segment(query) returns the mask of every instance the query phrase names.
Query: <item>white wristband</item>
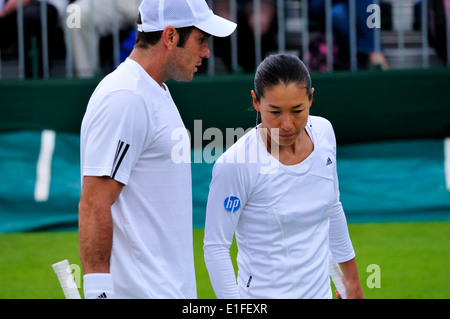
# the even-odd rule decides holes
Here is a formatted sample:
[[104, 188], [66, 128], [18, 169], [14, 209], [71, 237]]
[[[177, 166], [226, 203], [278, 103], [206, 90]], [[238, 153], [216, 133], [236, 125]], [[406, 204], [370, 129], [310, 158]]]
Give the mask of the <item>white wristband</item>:
[[85, 299], [114, 299], [114, 289], [113, 284], [112, 275], [108, 273], [92, 273], [90, 274], [85, 274], [83, 278], [84, 280], [84, 293]]

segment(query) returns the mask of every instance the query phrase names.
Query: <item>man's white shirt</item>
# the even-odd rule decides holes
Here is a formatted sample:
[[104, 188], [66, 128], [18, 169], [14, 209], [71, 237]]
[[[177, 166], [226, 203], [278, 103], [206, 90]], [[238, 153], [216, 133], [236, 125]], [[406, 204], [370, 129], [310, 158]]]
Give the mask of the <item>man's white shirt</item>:
[[[172, 149], [181, 143], [187, 143], [184, 149], [190, 149], [189, 138], [177, 108], [172, 99], [167, 86], [161, 87], [134, 60], [128, 59], [98, 85], [90, 100], [81, 128], [81, 176], [108, 176], [125, 185], [118, 199], [111, 207], [113, 223], [113, 243], [111, 257], [111, 273], [113, 277], [115, 296], [119, 298], [196, 298], [196, 286], [193, 253], [192, 220], [192, 194], [190, 161], [174, 162], [171, 155]], [[178, 132], [179, 140], [171, 135], [174, 131]], [[186, 132], [181, 137], [179, 132]]]

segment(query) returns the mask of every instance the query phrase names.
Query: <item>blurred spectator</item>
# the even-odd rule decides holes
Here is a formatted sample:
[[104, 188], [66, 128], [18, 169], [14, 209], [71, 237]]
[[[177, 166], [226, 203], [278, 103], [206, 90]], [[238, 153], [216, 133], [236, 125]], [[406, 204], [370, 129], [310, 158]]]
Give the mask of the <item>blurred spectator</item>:
[[[43, 73], [42, 44], [41, 17], [41, 1], [33, 0], [22, 0], [23, 10], [24, 34], [25, 66], [25, 77], [33, 77], [33, 61], [36, 57], [32, 50], [37, 50], [38, 54], [38, 75], [42, 77]], [[17, 22], [18, 16], [17, 12], [18, 0], [6, 0], [3, 7], [0, 12], [0, 42], [2, 57], [3, 59], [14, 58], [18, 57], [18, 33]], [[66, 4], [66, 0], [47, 0], [47, 26], [48, 30], [49, 62], [51, 65], [56, 53], [61, 46], [58, 40], [62, 38], [62, 30], [60, 26], [61, 19], [65, 13]], [[34, 45], [32, 39], [36, 40]]]
[[[237, 27], [238, 49], [238, 63], [244, 72], [254, 72], [255, 68], [255, 53], [254, 26], [255, 22], [254, 13], [253, 0], [237, 0]], [[261, 49], [263, 58], [269, 52], [277, 49], [276, 36], [277, 29], [276, 20], [276, 0], [261, 0]], [[231, 62], [230, 37], [226, 38], [214, 38], [214, 51], [215, 55], [221, 57], [229, 71], [231, 71]], [[213, 0], [213, 11], [218, 15], [230, 20], [230, 0]]]
[[[435, 49], [436, 53], [444, 63], [448, 63], [447, 46], [447, 40], [446, 31], [449, 27], [450, 15], [450, 0], [435, 0], [433, 1], [428, 1], [428, 37], [430, 46]], [[422, 1], [418, 0], [415, 6], [414, 28], [417, 30], [421, 30], [422, 18]]]
[[[379, 66], [385, 71], [388, 67], [386, 60], [382, 52], [375, 52], [374, 37], [374, 29], [369, 28], [366, 23], [369, 13], [366, 12], [368, 6], [373, 4], [373, 0], [356, 0], [356, 18], [357, 40], [357, 46], [358, 68], [362, 69]], [[349, 8], [348, 0], [332, 0], [332, 17], [334, 41], [337, 51], [335, 54], [336, 58], [334, 67], [336, 70], [343, 69], [349, 69], [350, 65], [350, 31]], [[309, 0], [309, 14], [310, 24], [325, 26], [325, 0]]]
[[[81, 15], [81, 28], [74, 28], [68, 29], [71, 33], [75, 72], [78, 77], [93, 77], [100, 67], [100, 38], [113, 34], [114, 29], [115, 7], [113, 0], [75, 0], [70, 6], [76, 5], [79, 6]], [[130, 29], [135, 27], [138, 14], [138, 10], [141, 0], [126, 0], [128, 1], [119, 0], [117, 3], [117, 16], [120, 30]], [[94, 25], [90, 26], [91, 20]], [[90, 52], [95, 52], [94, 56]]]

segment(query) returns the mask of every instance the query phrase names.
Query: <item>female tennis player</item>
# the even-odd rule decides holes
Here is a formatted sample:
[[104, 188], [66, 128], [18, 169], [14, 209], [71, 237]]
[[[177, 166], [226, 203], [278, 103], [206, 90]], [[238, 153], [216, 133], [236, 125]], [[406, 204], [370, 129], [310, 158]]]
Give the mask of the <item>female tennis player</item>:
[[[348, 298], [364, 298], [356, 265], [354, 250], [350, 239], [345, 215], [339, 199], [338, 180], [336, 166], [336, 142], [332, 125], [326, 119], [308, 115], [314, 96], [309, 73], [302, 61], [293, 55], [271, 55], [261, 63], [256, 72], [252, 94], [254, 108], [261, 117], [261, 123], [241, 138], [218, 159], [214, 167], [207, 206], [204, 244], [205, 260], [215, 294], [219, 298], [332, 298], [329, 275], [328, 256], [330, 249], [334, 260], [340, 264], [344, 274], [344, 281]], [[235, 235], [238, 248], [237, 264], [239, 269], [237, 280], [228, 251]]]

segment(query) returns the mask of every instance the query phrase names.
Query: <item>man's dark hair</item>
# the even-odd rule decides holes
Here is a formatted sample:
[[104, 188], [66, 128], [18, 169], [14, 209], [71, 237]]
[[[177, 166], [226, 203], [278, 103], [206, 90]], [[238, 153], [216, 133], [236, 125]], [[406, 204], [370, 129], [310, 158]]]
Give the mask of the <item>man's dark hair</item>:
[[[145, 32], [140, 32], [138, 31], [136, 36], [135, 47], [139, 48], [144, 49], [148, 48], [148, 46], [154, 46], [161, 38], [163, 31]], [[177, 47], [183, 47], [189, 36], [195, 27], [193, 26], [187, 26], [189, 27], [176, 28], [180, 38]], [[142, 24], [140, 13], [137, 20], [137, 24]]]

